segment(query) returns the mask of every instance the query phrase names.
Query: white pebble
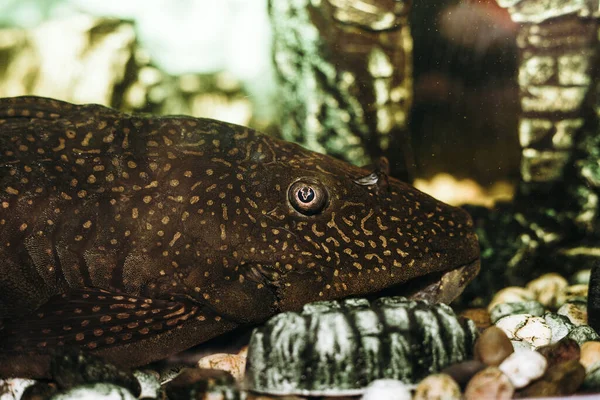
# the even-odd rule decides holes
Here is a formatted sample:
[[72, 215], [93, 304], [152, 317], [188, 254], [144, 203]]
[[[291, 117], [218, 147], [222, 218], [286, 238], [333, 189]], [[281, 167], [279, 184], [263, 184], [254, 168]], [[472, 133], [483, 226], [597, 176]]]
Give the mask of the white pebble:
[[241, 355], [235, 354], [217, 353], [201, 358], [198, 362], [198, 367], [200, 368], [224, 370], [230, 373], [236, 380], [240, 381], [244, 378], [244, 374], [246, 363], [246, 357]]
[[160, 391], [161, 386], [158, 378], [158, 374], [153, 371], [149, 371], [135, 370], [133, 373], [136, 378], [140, 384], [141, 390], [140, 398], [146, 397], [150, 398], [154, 398], [159, 397]]
[[499, 368], [509, 379], [515, 388], [518, 389], [526, 386], [532, 381], [542, 376], [546, 370], [547, 364], [546, 358], [536, 351], [522, 349], [518, 349], [507, 358], [500, 364]]
[[587, 309], [587, 304], [583, 302], [577, 302], [573, 303], [565, 303], [558, 309], [557, 314], [562, 315], [568, 318], [573, 324], [577, 326], [582, 325], [587, 325], [588, 320]]
[[372, 382], [369, 385], [366, 389], [361, 399], [364, 400], [379, 400], [383, 399], [390, 400], [411, 400], [412, 398], [410, 386], [400, 381], [391, 379], [380, 379]]
[[521, 287], [514, 286], [510, 287], [507, 287], [497, 292], [488, 306], [488, 313], [498, 304], [516, 302], [522, 302], [530, 300], [535, 300], [535, 295], [529, 290]]
[[504, 331], [511, 340], [525, 341], [530, 344], [534, 349], [551, 343], [552, 333], [551, 329], [545, 321], [543, 317], [536, 317], [529, 314], [517, 314], [504, 317], [496, 322], [496, 326]]
[[36, 383], [36, 381], [30, 379], [12, 378], [7, 379], [0, 379], [0, 400], [17, 400], [21, 398], [24, 391], [30, 386]]
[[54, 400], [78, 400], [82, 399], [99, 400], [134, 400], [136, 399], [129, 391], [122, 387], [116, 385], [105, 383], [95, 383], [97, 384], [92, 384], [77, 386], [62, 393], [56, 395], [51, 398]]

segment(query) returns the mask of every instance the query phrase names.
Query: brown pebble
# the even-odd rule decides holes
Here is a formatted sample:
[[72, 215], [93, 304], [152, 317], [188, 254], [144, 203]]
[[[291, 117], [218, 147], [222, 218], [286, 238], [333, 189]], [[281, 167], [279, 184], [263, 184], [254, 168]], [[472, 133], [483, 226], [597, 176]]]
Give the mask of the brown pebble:
[[512, 398], [514, 393], [514, 389], [510, 381], [506, 375], [496, 367], [487, 367], [487, 368], [477, 373], [470, 381], [465, 389], [464, 398], [466, 400], [477, 400], [487, 398], [501, 400], [507, 400]]
[[596, 341], [589, 341], [584, 343], [581, 347], [581, 351], [580, 362], [588, 371], [591, 366], [599, 362], [600, 360], [600, 342]]
[[503, 330], [495, 326], [491, 326], [483, 332], [476, 342], [474, 348], [475, 358], [487, 365], [492, 366], [497, 366], [501, 364], [501, 362], [514, 352], [514, 349], [512, 343]]
[[473, 308], [463, 311], [460, 316], [471, 319], [479, 330], [480, 332], [486, 329], [492, 325], [489, 312], [484, 308]]
[[536, 350], [548, 360], [548, 368], [560, 364], [573, 360], [579, 360], [580, 356], [580, 348], [578, 344], [575, 340], [565, 338], [554, 344], [543, 346]]
[[460, 363], [454, 364], [443, 369], [441, 372], [450, 376], [464, 389], [471, 378], [477, 373], [487, 367], [485, 364], [477, 360], [471, 360], [469, 361], [465, 361]]
[[563, 363], [554, 365], [548, 369], [542, 378], [522, 390], [518, 392], [518, 397], [540, 397], [567, 396], [576, 392], [583, 382], [585, 378], [585, 368], [580, 364], [578, 360], [571, 360]]

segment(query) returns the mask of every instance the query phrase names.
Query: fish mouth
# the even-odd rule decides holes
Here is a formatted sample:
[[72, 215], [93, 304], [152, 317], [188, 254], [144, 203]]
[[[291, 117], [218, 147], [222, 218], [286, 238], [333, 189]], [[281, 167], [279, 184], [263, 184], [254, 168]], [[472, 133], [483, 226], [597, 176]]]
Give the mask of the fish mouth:
[[472, 281], [479, 272], [480, 268], [480, 260], [478, 259], [462, 265], [447, 271], [432, 273], [398, 284], [391, 286], [367, 296], [371, 300], [383, 297], [398, 296], [403, 296], [411, 299], [420, 300], [426, 300], [433, 303], [444, 303], [449, 304], [459, 296], [467, 285]]

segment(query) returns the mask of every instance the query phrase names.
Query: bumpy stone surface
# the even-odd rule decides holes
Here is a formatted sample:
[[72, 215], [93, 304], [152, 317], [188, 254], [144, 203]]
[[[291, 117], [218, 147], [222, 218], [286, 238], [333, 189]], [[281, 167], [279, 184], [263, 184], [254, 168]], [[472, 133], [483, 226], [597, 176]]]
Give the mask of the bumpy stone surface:
[[462, 397], [460, 388], [457, 382], [453, 380], [453, 378], [445, 374], [433, 374], [422, 380], [417, 386], [412, 400], [460, 400]]
[[478, 373], [471, 379], [466, 388], [464, 394], [465, 400], [477, 400], [485, 398], [504, 400], [512, 399], [514, 392], [514, 388], [507, 375], [506, 375], [496, 367], [488, 367]]
[[412, 400], [410, 388], [408, 385], [400, 381], [391, 379], [379, 379], [370, 383], [360, 400], [379, 400], [383, 399], [396, 400]]
[[443, 304], [431, 305], [427, 302], [410, 300], [400, 297], [389, 297], [376, 300], [372, 305], [365, 299], [351, 299], [340, 302], [316, 302], [305, 306], [302, 313], [285, 313], [275, 316], [262, 327], [255, 329], [250, 342], [246, 372], [248, 385], [254, 391], [274, 394], [335, 395], [358, 393], [371, 381], [382, 378], [390, 378], [410, 382], [416, 382], [428, 375], [440, 371], [445, 366], [465, 360], [471, 352], [476, 335], [476, 328], [470, 320], [460, 321], [449, 307]]
[[128, 389], [134, 396], [138, 396], [141, 392], [140, 384], [133, 374], [122, 370], [100, 358], [91, 354], [77, 351], [66, 350], [52, 358], [50, 366], [50, 371], [51, 375], [58, 385], [60, 389], [68, 389], [79, 385], [101, 383], [118, 385]]
[[573, 324], [577, 326], [582, 325], [587, 325], [588, 321], [587, 310], [587, 303], [579, 301], [569, 302], [564, 304], [557, 310], [557, 314], [562, 315], [568, 318]]
[[487, 365], [492, 366], [498, 366], [507, 357], [514, 352], [513, 346], [504, 331], [498, 327], [492, 326], [483, 332], [476, 342], [474, 350], [475, 357]]
[[555, 307], [557, 297], [561, 290], [567, 287], [568, 283], [566, 279], [557, 273], [549, 273], [543, 275], [536, 279], [531, 281], [527, 284], [526, 288], [532, 292], [537, 300], [545, 307]]
[[550, 328], [546, 323], [544, 318], [534, 316], [527, 314], [518, 314], [504, 317], [497, 322], [496, 326], [504, 331], [511, 340], [523, 341], [529, 344], [534, 348], [546, 345], [551, 342], [552, 333]]
[[495, 324], [499, 319], [509, 315], [522, 314], [527, 314], [535, 316], [542, 316], [545, 312], [544, 307], [540, 302], [536, 301], [525, 301], [523, 302], [515, 302], [498, 304], [491, 309], [490, 314], [491, 323]]
[[551, 343], [555, 343], [566, 337], [569, 333], [575, 326], [567, 317], [553, 313], [547, 312], [549, 313], [544, 314], [544, 319], [546, 323], [550, 328], [552, 332]]
[[584, 343], [588, 341], [600, 341], [600, 336], [589, 326], [585, 325], [581, 325], [574, 328], [567, 336], [567, 337], [572, 339], [576, 341], [580, 346]]
[[527, 386], [532, 381], [542, 376], [546, 370], [547, 364], [546, 358], [537, 352], [529, 350], [517, 350], [506, 359], [502, 363], [499, 368], [510, 380], [513, 386], [517, 389]]

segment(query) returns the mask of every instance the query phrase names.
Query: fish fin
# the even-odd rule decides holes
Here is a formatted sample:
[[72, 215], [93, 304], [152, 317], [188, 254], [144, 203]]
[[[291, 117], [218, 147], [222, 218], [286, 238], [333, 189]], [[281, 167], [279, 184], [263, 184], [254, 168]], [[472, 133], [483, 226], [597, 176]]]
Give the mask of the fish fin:
[[31, 96], [19, 96], [21, 97], [3, 98], [0, 99], [0, 119], [15, 118], [57, 119], [61, 117], [64, 112], [77, 106], [61, 101], [43, 97]]
[[200, 306], [190, 302], [161, 300], [118, 294], [99, 289], [79, 289], [55, 297], [29, 315], [5, 321], [4, 329], [0, 334], [0, 352], [26, 352], [44, 353], [51, 349], [66, 347], [76, 347], [89, 350], [98, 350], [142, 340], [176, 328], [199, 314]]

